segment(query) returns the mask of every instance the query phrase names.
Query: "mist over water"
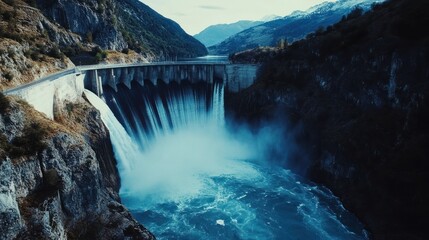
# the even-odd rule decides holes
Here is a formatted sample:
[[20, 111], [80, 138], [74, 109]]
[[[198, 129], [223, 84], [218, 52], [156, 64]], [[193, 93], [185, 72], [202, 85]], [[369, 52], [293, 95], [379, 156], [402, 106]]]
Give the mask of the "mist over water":
[[223, 99], [223, 86], [219, 84], [152, 86], [150, 84], [144, 87], [135, 84], [131, 90], [120, 86], [117, 92], [107, 89], [104, 97], [109, 106], [91, 92], [85, 92], [91, 103], [101, 111], [102, 117], [110, 132], [121, 175], [121, 197], [125, 205], [132, 211], [133, 215], [160, 239], [366, 239], [366, 234], [361, 223], [352, 215], [346, 211], [336, 197], [326, 189], [308, 182], [293, 173], [274, 164], [277, 159], [266, 159], [277, 155], [267, 154], [273, 151], [287, 153], [288, 149], [280, 148], [285, 146], [282, 131], [275, 126], [267, 126], [255, 132], [238, 125], [231, 126], [225, 125]]
[[[180, 129], [173, 134], [162, 136], [156, 139], [151, 147], [142, 153], [141, 157], [146, 160], [136, 162], [133, 167], [137, 171], [130, 171], [124, 176], [123, 181], [122, 195], [129, 199], [130, 206], [138, 208], [143, 207], [147, 209], [155, 206], [160, 203], [167, 203], [173, 201], [179, 201], [184, 198], [192, 198], [203, 192], [212, 177], [227, 175], [242, 179], [255, 179], [260, 178], [258, 171], [256, 170], [243, 159], [252, 159], [252, 150], [244, 144], [234, 139], [229, 138], [228, 133], [221, 128], [209, 123], [208, 125], [191, 128]], [[141, 206], [141, 200], [144, 200], [145, 205]], [[136, 197], [133, 201], [132, 197]]]

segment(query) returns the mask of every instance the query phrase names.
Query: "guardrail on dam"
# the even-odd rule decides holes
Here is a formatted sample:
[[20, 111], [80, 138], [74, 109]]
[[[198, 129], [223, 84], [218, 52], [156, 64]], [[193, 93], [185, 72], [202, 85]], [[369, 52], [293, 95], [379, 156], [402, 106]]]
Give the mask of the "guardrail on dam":
[[149, 81], [156, 85], [160, 81], [167, 83], [174, 81], [179, 83], [183, 81], [188, 81], [192, 83], [200, 81], [205, 81], [210, 83], [217, 82], [223, 82], [227, 91], [236, 92], [248, 87], [256, 80], [258, 65], [242, 64], [230, 64], [226, 62], [160, 62], [158, 63], [126, 64], [98, 65], [82, 66], [71, 69], [65, 70], [18, 87], [4, 91], [5, 95], [15, 95], [21, 97], [35, 107], [35, 109], [46, 114], [49, 118], [53, 119], [54, 115], [54, 106], [63, 104], [64, 101], [73, 101], [81, 96], [84, 89], [90, 90], [101, 97], [103, 93], [103, 86], [109, 86], [116, 90], [118, 84], [123, 84], [131, 89], [131, 82], [135, 81], [143, 86], [145, 81]]

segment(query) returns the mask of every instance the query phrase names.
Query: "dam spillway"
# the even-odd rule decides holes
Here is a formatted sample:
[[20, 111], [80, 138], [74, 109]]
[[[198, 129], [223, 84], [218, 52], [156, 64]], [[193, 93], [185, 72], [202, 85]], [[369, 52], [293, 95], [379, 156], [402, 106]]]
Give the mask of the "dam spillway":
[[110, 86], [112, 89], [117, 90], [117, 84], [123, 84], [130, 89], [133, 81], [138, 83], [142, 86], [147, 82], [151, 82], [154, 86], [161, 82], [168, 84], [174, 81], [180, 84], [183, 81], [194, 83], [201, 81], [208, 83], [220, 82], [224, 84], [227, 90], [233, 92], [237, 92], [252, 85], [256, 79], [258, 69], [259, 65], [243, 64], [213, 63], [182, 63], [178, 62], [176, 63], [166, 63], [149, 65], [131, 66], [124, 66], [113, 68], [82, 69], [86, 74], [84, 83], [85, 87], [95, 93], [99, 96], [103, 95], [103, 86]]
[[[281, 139], [277, 139], [273, 133], [281, 130], [275, 126], [266, 126], [262, 132], [253, 132], [241, 126], [225, 124], [223, 94], [225, 86], [222, 81], [210, 82], [182, 80], [167, 83], [161, 79], [155, 83], [146, 78], [142, 85], [137, 81], [132, 81], [128, 87], [124, 82], [117, 83], [114, 88], [109, 85], [104, 85], [102, 99], [89, 90], [85, 94], [92, 104], [100, 110], [103, 120], [109, 128], [119, 166], [121, 178], [121, 199], [137, 220], [145, 225], [160, 239], [347, 239], [356, 240], [367, 239], [366, 233], [359, 221], [342, 207], [341, 203], [327, 188], [313, 184], [274, 163], [279, 159], [271, 159], [273, 155], [268, 154]], [[283, 153], [289, 149], [282, 148]]]
[[288, 236], [306, 239], [367, 239], [366, 231], [356, 218], [345, 210], [337, 198], [327, 189], [306, 181], [288, 170], [268, 163], [277, 161], [267, 154], [279, 139], [274, 139], [273, 132], [279, 132], [277, 128], [271, 129], [267, 134], [250, 132], [224, 123], [223, 92], [240, 89], [253, 81], [257, 71], [248, 66], [199, 64], [185, 66], [99, 66], [74, 69], [7, 92], [24, 97], [32, 96], [33, 91], [43, 92], [40, 98], [28, 98], [36, 108], [46, 104], [45, 99], [55, 99], [54, 103], [85, 92], [87, 99], [101, 112], [102, 118], [109, 130], [121, 178], [121, 198], [137, 219], [155, 233], [159, 239], [284, 239]]
[[20, 97], [25, 100], [37, 110], [43, 113], [50, 119], [54, 119], [56, 109], [63, 107], [63, 103], [67, 101], [73, 101], [81, 97], [85, 88], [93, 92], [98, 96], [103, 96], [103, 87], [109, 86], [116, 91], [119, 83], [131, 88], [131, 83], [136, 82], [142, 86], [147, 82], [151, 82], [154, 86], [160, 83], [169, 83], [174, 82], [181, 83], [182, 81], [193, 82], [223, 82], [226, 91], [237, 92], [252, 85], [256, 79], [259, 65], [249, 64], [231, 64], [227, 62], [216, 62], [194, 61], [192, 62], [162, 62], [130, 64], [113, 64], [81, 66], [61, 71], [26, 84], [2, 91], [7, 95], [14, 95]]

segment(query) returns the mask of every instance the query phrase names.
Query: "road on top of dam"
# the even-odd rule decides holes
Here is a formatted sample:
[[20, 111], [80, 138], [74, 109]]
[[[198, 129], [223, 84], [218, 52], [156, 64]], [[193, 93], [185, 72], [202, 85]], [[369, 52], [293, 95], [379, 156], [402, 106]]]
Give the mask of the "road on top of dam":
[[182, 66], [191, 65], [228, 65], [232, 63], [225, 61], [207, 61], [201, 60], [203, 61], [175, 61], [153, 62], [148, 63], [120, 64], [106, 64], [88, 65], [84, 65], [73, 67], [75, 68], [66, 69], [39, 79], [19, 86], [8, 89], [3, 91], [3, 94], [8, 95], [13, 93], [35, 85], [43, 83], [49, 81], [53, 81], [57, 79], [67, 75], [74, 74], [79, 75], [83, 71], [104, 69], [123, 68], [130, 67], [153, 66], [165, 66], [178, 65]]

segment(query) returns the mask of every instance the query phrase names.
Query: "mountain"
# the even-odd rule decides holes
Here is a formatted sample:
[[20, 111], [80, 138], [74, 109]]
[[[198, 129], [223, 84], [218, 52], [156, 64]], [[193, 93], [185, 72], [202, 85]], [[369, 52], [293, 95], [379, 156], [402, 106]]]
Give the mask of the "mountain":
[[105, 49], [121, 50], [127, 47], [134, 50], [153, 54], [159, 56], [178, 56], [185, 57], [206, 55], [207, 51], [203, 45], [185, 32], [178, 24], [173, 21], [162, 16], [143, 3], [137, 0], [55, 0], [38, 0], [36, 6], [41, 9], [46, 16], [63, 27], [85, 38], [91, 35], [92, 41]]
[[231, 36], [251, 27], [258, 25], [263, 23], [263, 21], [251, 21], [244, 20], [229, 24], [223, 24], [213, 25], [208, 27], [198, 34], [194, 35], [195, 38], [201, 42], [207, 47], [215, 45], [221, 42]]
[[267, 22], [277, 20], [282, 18], [281, 16], [275, 15], [266, 15], [268, 16], [264, 16], [261, 20], [260, 18], [260, 21], [265, 22]]
[[225, 55], [261, 46], [276, 46], [279, 41], [283, 39], [290, 43], [303, 38], [310, 33], [339, 21], [342, 17], [348, 13], [354, 8], [359, 6], [367, 10], [373, 3], [380, 2], [380, 0], [340, 0], [336, 2], [325, 2], [315, 6], [305, 11], [297, 11], [281, 19], [272, 21], [250, 28], [239, 33], [214, 46], [209, 47], [210, 54], [218, 54]]
[[100, 112], [83, 99], [67, 101], [67, 107], [61, 104], [56, 107], [55, 120], [47, 119], [45, 115], [37, 111], [29, 104], [17, 97], [5, 96], [0, 92], [0, 234], [0, 239], [130, 239], [154, 240], [154, 236], [133, 218], [131, 214], [121, 202], [119, 195], [120, 179], [108, 130], [101, 120]]
[[4, 89], [19, 85], [75, 65], [105, 63], [149, 61], [159, 59], [166, 59], [176, 57], [189, 57], [206, 55], [207, 51], [204, 45], [183, 31], [177, 23], [160, 15], [138, 0], [33, 0], [29, 1], [13, 0], [0, 0], [0, 89]]
[[[17, 96], [5, 96], [0, 91], [0, 239], [156, 239], [151, 233], [135, 220], [129, 211], [121, 204], [119, 195], [120, 179], [108, 130], [101, 120], [100, 113], [81, 96], [62, 102], [55, 100], [54, 120], [49, 119]], [[0, 90], [24, 84], [66, 68], [72, 68], [74, 64], [147, 61], [170, 56], [197, 56], [206, 54], [207, 50], [200, 42], [185, 33], [177, 23], [163, 17], [137, 0], [0, 0]]]
[[391, 0], [374, 6], [367, 14], [355, 10], [339, 22], [284, 48], [261, 48], [236, 54], [231, 57], [234, 62], [252, 61], [260, 62], [262, 66], [256, 84], [238, 94], [228, 94], [225, 101], [230, 115], [257, 123], [279, 113], [286, 117], [281, 121], [292, 128], [291, 132], [295, 132], [294, 138], [302, 148], [299, 154], [288, 161], [289, 168], [308, 168], [307, 174], [311, 179], [328, 187], [340, 198], [345, 207], [354, 213], [366, 226], [370, 234], [369, 239], [407, 239], [420, 240], [427, 239], [426, 220], [429, 211], [427, 190], [429, 181], [428, 169], [429, 143], [429, 59], [429, 2], [425, 0]]

